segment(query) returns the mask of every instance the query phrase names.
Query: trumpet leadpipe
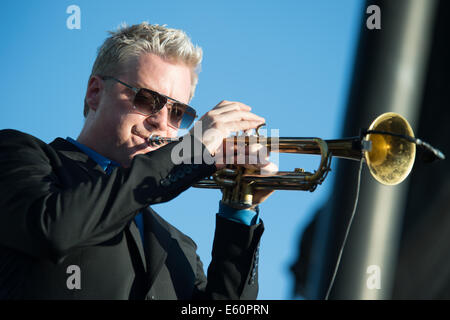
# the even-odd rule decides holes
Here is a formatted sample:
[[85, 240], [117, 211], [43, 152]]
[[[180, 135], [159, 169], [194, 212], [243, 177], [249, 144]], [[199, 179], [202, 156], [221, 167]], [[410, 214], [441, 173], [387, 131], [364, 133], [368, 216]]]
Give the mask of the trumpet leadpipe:
[[[235, 147], [246, 146], [257, 143], [262, 145], [270, 152], [317, 155], [321, 155], [322, 151], [321, 147], [316, 141], [320, 138], [308, 137], [276, 137], [238, 136], [225, 139], [225, 143], [229, 145], [234, 145]], [[364, 143], [359, 136], [357, 137], [329, 140], [321, 140], [326, 143], [329, 153], [334, 157], [356, 160], [360, 160], [363, 156], [363, 150], [370, 147], [370, 145]]]

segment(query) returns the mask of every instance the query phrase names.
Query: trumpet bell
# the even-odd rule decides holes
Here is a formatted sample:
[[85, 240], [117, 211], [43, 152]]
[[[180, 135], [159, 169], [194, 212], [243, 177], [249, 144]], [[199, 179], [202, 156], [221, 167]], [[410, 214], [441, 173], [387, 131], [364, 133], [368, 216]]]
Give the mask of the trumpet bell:
[[[395, 185], [401, 183], [409, 175], [414, 163], [416, 151], [416, 147], [414, 143], [410, 142], [403, 138], [384, 134], [371, 133], [366, 136], [366, 140], [371, 141], [371, 147], [370, 151], [364, 151], [364, 155], [369, 169], [373, 177], [382, 184], [389, 185]], [[407, 120], [400, 115], [392, 112], [388, 112], [381, 115], [374, 120], [368, 130], [389, 132], [414, 137], [413, 131]]]

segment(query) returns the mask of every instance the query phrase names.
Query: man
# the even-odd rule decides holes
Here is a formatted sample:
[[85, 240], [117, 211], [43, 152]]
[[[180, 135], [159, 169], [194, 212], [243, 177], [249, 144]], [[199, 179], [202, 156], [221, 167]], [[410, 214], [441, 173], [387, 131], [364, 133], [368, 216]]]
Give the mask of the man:
[[[85, 124], [77, 140], [57, 138], [49, 145], [30, 135], [13, 130], [2, 130], [0, 134], [0, 298], [8, 299], [255, 299], [257, 294], [258, 245], [263, 228], [256, 209], [238, 210], [221, 203], [217, 219], [211, 262], [206, 276], [193, 241], [154, 212], [148, 205], [169, 201], [196, 182], [221, 168], [222, 140], [232, 132], [251, 129], [263, 123], [264, 119], [250, 112], [250, 107], [238, 102], [223, 101], [199, 119], [191, 135], [183, 136], [183, 141], [160, 145], [151, 142], [148, 137], [176, 138], [178, 129], [188, 128], [195, 118], [195, 110], [187, 105], [194, 93], [202, 54], [182, 31], [142, 23], [120, 29], [109, 37], [100, 49], [89, 80], [85, 98]], [[215, 156], [216, 163], [200, 162], [195, 151], [182, 153], [183, 163], [174, 164], [172, 151], [182, 143], [200, 146], [201, 155]], [[256, 166], [275, 171], [274, 165], [261, 158]], [[271, 192], [255, 194], [254, 204], [262, 202]], [[255, 150], [246, 150], [247, 159], [256, 158]], [[190, 214], [195, 219], [194, 211], [178, 214]]]

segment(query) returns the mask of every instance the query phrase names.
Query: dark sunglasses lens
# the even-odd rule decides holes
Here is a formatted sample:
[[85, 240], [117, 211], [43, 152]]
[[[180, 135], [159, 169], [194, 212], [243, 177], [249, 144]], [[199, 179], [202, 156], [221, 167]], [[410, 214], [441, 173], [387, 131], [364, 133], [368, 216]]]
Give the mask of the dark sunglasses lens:
[[170, 125], [174, 127], [182, 129], [186, 129], [191, 125], [195, 118], [196, 114], [195, 110], [192, 108], [186, 105], [177, 103], [174, 103], [171, 108], [169, 118]]
[[145, 89], [140, 89], [137, 93], [134, 100], [134, 104], [137, 109], [141, 112], [148, 115], [156, 113], [162, 108], [166, 102], [163, 98], [158, 96], [157, 94]]

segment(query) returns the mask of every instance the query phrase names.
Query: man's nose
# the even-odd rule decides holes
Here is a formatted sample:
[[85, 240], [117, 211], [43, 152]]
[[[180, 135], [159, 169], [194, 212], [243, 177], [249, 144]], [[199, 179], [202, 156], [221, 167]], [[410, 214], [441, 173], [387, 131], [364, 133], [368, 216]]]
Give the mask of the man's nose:
[[149, 115], [146, 119], [146, 120], [150, 125], [153, 129], [155, 129], [163, 131], [167, 130], [168, 113], [168, 109], [165, 105], [160, 111], [155, 114]]

